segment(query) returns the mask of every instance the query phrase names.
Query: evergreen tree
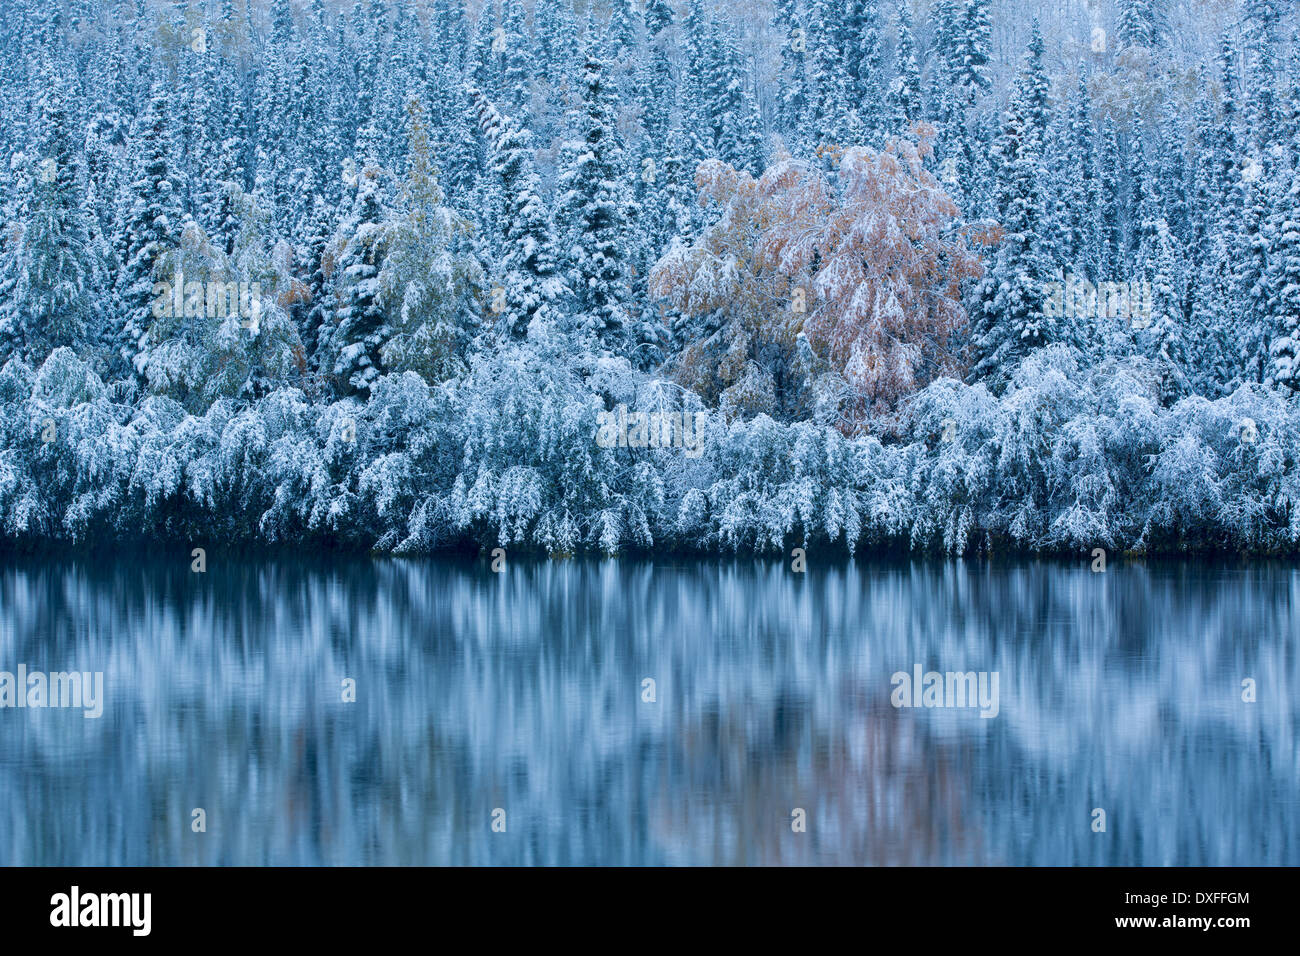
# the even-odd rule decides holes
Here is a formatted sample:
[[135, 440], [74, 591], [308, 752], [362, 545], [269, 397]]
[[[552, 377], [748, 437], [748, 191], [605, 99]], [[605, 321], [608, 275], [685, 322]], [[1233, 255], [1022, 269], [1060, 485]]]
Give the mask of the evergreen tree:
[[1100, 253], [1096, 215], [1100, 205], [1100, 190], [1097, 177], [1096, 146], [1096, 132], [1093, 125], [1086, 78], [1081, 76], [1072, 104], [1069, 123], [1068, 172], [1063, 186], [1068, 214], [1068, 263], [1080, 277], [1096, 281], [1101, 275]]
[[645, 10], [645, 20], [649, 46], [641, 74], [642, 102], [642, 125], [647, 148], [646, 158], [663, 157], [663, 148], [672, 119], [671, 114], [676, 88], [668, 53], [670, 40], [669, 31], [673, 25], [673, 8], [664, 0], [648, 0]]
[[271, 7], [272, 24], [271, 33], [271, 45], [278, 50], [285, 50], [294, 38], [294, 26], [291, 8], [289, 0], [273, 0]]
[[504, 49], [502, 53], [502, 72], [500, 83], [501, 102], [509, 115], [524, 128], [529, 128], [532, 120], [531, 98], [532, 82], [532, 41], [526, 29], [525, 16], [522, 0], [502, 0], [502, 24], [504, 31]]
[[679, 72], [678, 107], [681, 114], [688, 121], [683, 125], [690, 144], [688, 162], [691, 167], [713, 153], [714, 133], [705, 92], [714, 88], [715, 61], [711, 52], [714, 46], [709, 23], [704, 16], [702, 0], [688, 0], [680, 34], [682, 39], [682, 54]]
[[867, 142], [876, 143], [887, 122], [884, 110], [884, 51], [880, 28], [880, 14], [877, 0], [852, 0], [848, 6], [844, 20], [844, 39], [848, 70], [851, 82], [852, 104], [856, 111]]
[[365, 162], [352, 179], [354, 193], [351, 210], [331, 242], [331, 257], [336, 263], [331, 296], [331, 323], [320, 337], [318, 347], [322, 352], [317, 364], [344, 394], [366, 396], [383, 373], [382, 350], [394, 333], [381, 297], [378, 278], [388, 252], [387, 217], [381, 190], [382, 170], [372, 161]]
[[1024, 92], [1026, 115], [1029, 122], [1033, 125], [1037, 139], [1041, 143], [1045, 142], [1051, 114], [1049, 99], [1049, 83], [1044, 62], [1045, 46], [1037, 20], [1033, 20], [1028, 55], [1021, 80], [1021, 88]]
[[1190, 240], [1189, 203], [1189, 193], [1182, 119], [1178, 114], [1175, 105], [1171, 101], [1166, 103], [1162, 116], [1158, 153], [1158, 169], [1157, 176], [1164, 216], [1176, 241], [1185, 243]]
[[1194, 107], [1195, 131], [1195, 167], [1192, 174], [1192, 232], [1190, 246], [1192, 265], [1188, 308], [1189, 318], [1189, 337], [1198, 344], [1192, 363], [1193, 387], [1198, 394], [1215, 395], [1235, 389], [1241, 378], [1231, 333], [1231, 239], [1223, 195], [1225, 187], [1222, 183], [1225, 165], [1220, 156], [1223, 142], [1209, 100], [1206, 82], [1202, 74]]
[[1292, 39], [1285, 70], [1285, 93], [1280, 109], [1280, 139], [1292, 165], [1300, 164], [1300, 33], [1296, 33]]
[[133, 140], [138, 149], [134, 178], [130, 186], [131, 204], [126, 219], [120, 258], [124, 266], [117, 283], [117, 295], [122, 311], [120, 356], [139, 372], [138, 360], [146, 347], [148, 331], [152, 323], [153, 284], [163, 278], [156, 274], [160, 259], [179, 242], [180, 212], [169, 163], [170, 143], [167, 133], [166, 111], [168, 102], [165, 87], [155, 83], [147, 107], [138, 124]]
[[1118, 132], [1113, 118], [1107, 117], [1102, 123], [1098, 138], [1098, 189], [1099, 203], [1097, 210], [1098, 252], [1097, 256], [1099, 281], [1120, 281], [1119, 277], [1124, 271], [1122, 216], [1123, 200], [1122, 159], [1120, 153]]
[[1129, 139], [1129, 165], [1133, 196], [1129, 233], [1126, 243], [1129, 258], [1148, 268], [1155, 259], [1157, 223], [1164, 222], [1167, 227], [1157, 171], [1147, 158], [1145, 125], [1139, 113], [1134, 119]]
[[544, 148], [562, 136], [565, 116], [569, 108], [569, 101], [574, 93], [574, 79], [577, 69], [574, 39], [578, 29], [569, 3], [540, 4], [536, 9], [534, 20], [538, 58], [536, 71], [541, 94], [540, 114], [534, 118], [534, 135]]
[[832, 150], [845, 148], [856, 140], [858, 131], [850, 122], [850, 102], [849, 77], [844, 67], [844, 52], [840, 45], [841, 37], [838, 28], [839, 8], [833, 0], [808, 0], [807, 37], [809, 55], [808, 80], [810, 91], [810, 108], [807, 122], [810, 134], [809, 141], [820, 147]]
[[957, 22], [953, 53], [956, 70], [955, 84], [964, 107], [968, 109], [974, 105], [977, 99], [992, 87], [989, 72], [991, 40], [991, 25], [989, 17], [989, 0], [964, 0], [960, 18]]
[[467, 63], [470, 82], [477, 88], [483, 90], [486, 96], [499, 97], [503, 62], [502, 54], [506, 40], [504, 28], [498, 27], [494, 2], [488, 0], [482, 4], [474, 30]]
[[627, 227], [624, 155], [614, 122], [618, 104], [617, 93], [609, 85], [601, 59], [593, 54], [587, 56], [582, 76], [581, 139], [561, 177], [562, 202], [574, 252], [569, 284], [573, 291], [581, 328], [593, 334], [606, 349], [615, 352], [629, 352], [627, 307], [628, 295], [627, 259], [630, 239]]
[[808, 80], [805, 59], [808, 41], [806, 29], [799, 17], [798, 0], [776, 0], [772, 24], [772, 28], [780, 44], [781, 70], [781, 86], [777, 102], [777, 115], [779, 126], [793, 144], [801, 144], [801, 129], [805, 121], [805, 112], [809, 106]]
[[499, 113], [479, 90], [470, 89], [481, 129], [489, 144], [493, 169], [497, 176], [502, 209], [497, 230], [502, 253], [487, 284], [491, 292], [489, 310], [498, 320], [498, 328], [507, 335], [522, 339], [535, 327], [541, 332], [559, 327], [558, 301], [568, 292], [558, 272], [553, 225], [540, 196], [540, 182], [533, 159], [533, 148], [530, 134]]
[[433, 0], [431, 7], [431, 25], [434, 41], [431, 52], [434, 57], [430, 65], [432, 77], [448, 74], [460, 74], [469, 48], [470, 32], [463, 7], [459, 0]]
[[1286, 192], [1277, 176], [1273, 175], [1270, 167], [1259, 166], [1259, 173], [1247, 171], [1235, 190], [1241, 197], [1235, 205], [1240, 211], [1232, 236], [1231, 310], [1238, 315], [1234, 331], [1244, 376], [1248, 381], [1261, 382], [1266, 378], [1274, 329], [1268, 317], [1276, 313], [1276, 290], [1269, 284], [1268, 275], [1276, 233], [1284, 228], [1284, 221], [1273, 218], [1269, 212], [1282, 208], [1286, 201]]
[[1211, 152], [1214, 164], [1213, 191], [1224, 211], [1231, 209], [1232, 203], [1237, 196], [1238, 172], [1244, 158], [1240, 148], [1241, 138], [1238, 126], [1238, 113], [1237, 102], [1240, 84], [1236, 53], [1231, 36], [1225, 32], [1220, 41], [1220, 116], [1218, 122], [1212, 125], [1210, 134]]
[[1162, 401], [1169, 405], [1187, 393], [1189, 386], [1187, 363], [1187, 344], [1184, 329], [1176, 240], [1167, 223], [1162, 218], [1155, 223], [1153, 246], [1154, 259], [1151, 274], [1151, 316], [1140, 316], [1144, 324], [1149, 323], [1148, 354], [1154, 359], [1161, 378], [1160, 393]]
[[611, 0], [609, 7], [609, 19], [607, 24], [605, 48], [607, 57], [613, 62], [626, 64], [634, 58], [638, 47], [639, 22], [643, 19], [630, 0]]
[[1162, 0], [1118, 0], [1118, 35], [1122, 45], [1154, 48], [1158, 43], [1162, 35], [1163, 18], [1161, 11]]
[[757, 105], [746, 85], [741, 56], [729, 35], [719, 31], [714, 34], [718, 44], [713, 85], [706, 93], [706, 104], [715, 127], [715, 155], [728, 164], [747, 171], [756, 176], [765, 168], [765, 154], [760, 117]]
[[24, 220], [5, 243], [0, 285], [0, 345], [34, 363], [40, 363], [54, 348], [65, 346], [80, 349], [97, 338], [97, 311], [102, 275], [100, 265], [92, 252], [78, 178], [78, 167], [63, 90], [57, 83], [43, 93], [38, 130], [43, 131], [43, 144], [34, 167], [26, 177], [33, 194]]
[[1068, 180], [1072, 170], [1072, 158], [1069, 153], [1068, 113], [1060, 112], [1053, 120], [1043, 146], [1044, 181], [1042, 185], [1044, 221], [1040, 237], [1040, 249], [1046, 261], [1050, 263], [1054, 271], [1062, 274], [1075, 272], [1076, 252], [1073, 244], [1072, 227], [1073, 211], [1070, 206], [1076, 185]]
[[889, 88], [887, 98], [889, 120], [888, 132], [893, 135], [902, 134], [921, 118], [923, 105], [920, 66], [917, 55], [910, 0], [902, 0], [899, 11], [898, 37], [896, 47], [896, 74]]
[[1270, 341], [1269, 362], [1265, 379], [1268, 384], [1281, 388], [1292, 394], [1300, 390], [1300, 177], [1293, 168], [1285, 173], [1285, 192], [1274, 214], [1275, 227], [1274, 244], [1267, 280], [1275, 293], [1269, 317]]
[[444, 205], [423, 105], [417, 97], [410, 97], [407, 107], [407, 170], [394, 218], [386, 227], [384, 239], [385, 254], [379, 276], [379, 300], [391, 317], [393, 335], [378, 348], [383, 369], [395, 371], [413, 370], [435, 383], [466, 370], [466, 353], [479, 321], [475, 302], [481, 290], [481, 270], [462, 239], [469, 223]]
[[330, 274], [332, 263], [330, 256], [330, 242], [337, 228], [333, 213], [323, 197], [318, 195], [315, 199], [307, 228], [303, 260], [306, 265], [306, 296], [308, 303], [299, 332], [302, 344], [304, 365], [315, 375], [321, 372], [319, 362], [323, 353], [320, 347], [323, 338], [329, 334], [333, 319], [332, 312]]
[[1039, 248], [1038, 234], [1044, 217], [1040, 187], [1043, 177], [1040, 143], [1033, 118], [1035, 87], [1032, 71], [1034, 54], [1031, 48], [994, 148], [997, 217], [1005, 232], [979, 290], [979, 305], [972, 336], [972, 379], [985, 381], [998, 391], [1015, 362], [1030, 351], [1056, 340], [1059, 334], [1057, 317], [1049, 306], [1047, 289], [1051, 271]]
[[1272, 131], [1280, 120], [1275, 88], [1277, 69], [1278, 23], [1281, 15], [1273, 0], [1250, 0], [1247, 4], [1247, 73], [1250, 82], [1246, 105], [1246, 133], [1250, 139], [1252, 152], [1258, 155], [1272, 138]]

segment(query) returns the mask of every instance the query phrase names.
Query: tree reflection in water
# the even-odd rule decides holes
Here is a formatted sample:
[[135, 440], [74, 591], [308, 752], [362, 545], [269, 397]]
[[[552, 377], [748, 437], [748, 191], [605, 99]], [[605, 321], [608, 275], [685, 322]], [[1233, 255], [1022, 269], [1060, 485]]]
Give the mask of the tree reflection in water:
[[[510, 561], [506, 574], [492, 574], [487, 561], [253, 561], [210, 558], [206, 575], [191, 574], [187, 562], [124, 558], [112, 561], [9, 561], [0, 568], [0, 669], [104, 670], [105, 716], [88, 721], [76, 710], [0, 710], [0, 863], [9, 864], [1085, 864], [1300, 864], [1296, 707], [1299, 572], [1278, 565], [1112, 564], [1105, 575], [1067, 564], [853, 563], [792, 574], [784, 564], [750, 561]], [[1001, 712], [987, 721], [974, 710], [893, 709], [889, 676], [919, 663], [927, 669], [1000, 672]], [[1091, 832], [1091, 808], [1107, 810], [1107, 834]], [[207, 833], [190, 832], [192, 808], [207, 810]], [[356, 679], [357, 703], [341, 702], [342, 678]], [[1241, 702], [1241, 679], [1256, 680], [1258, 702]], [[507, 833], [490, 831], [494, 807], [507, 810]], [[791, 832], [793, 808], [807, 810], [807, 833]], [[656, 680], [656, 703], [641, 700], [645, 677]]]

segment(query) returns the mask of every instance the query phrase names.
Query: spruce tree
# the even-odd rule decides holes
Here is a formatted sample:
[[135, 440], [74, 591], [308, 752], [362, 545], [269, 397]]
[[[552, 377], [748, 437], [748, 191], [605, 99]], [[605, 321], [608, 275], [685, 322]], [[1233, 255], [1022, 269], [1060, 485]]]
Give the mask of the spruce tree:
[[583, 68], [580, 126], [581, 138], [560, 178], [561, 202], [575, 255], [569, 280], [582, 327], [594, 335], [603, 347], [613, 352], [629, 352], [635, 343], [629, 341], [627, 306], [629, 295], [628, 256], [631, 236], [627, 227], [627, 171], [615, 121], [618, 105], [617, 92], [610, 87], [601, 58], [589, 52]]
[[805, 61], [808, 40], [805, 27], [799, 16], [798, 0], [775, 0], [772, 28], [776, 41], [780, 43], [781, 66], [780, 77], [781, 86], [777, 96], [776, 110], [778, 125], [793, 146], [799, 143], [801, 126], [805, 120], [804, 114], [809, 104], [807, 73]]
[[480, 291], [480, 268], [462, 241], [468, 222], [444, 204], [424, 108], [418, 97], [411, 96], [407, 105], [407, 148], [406, 171], [395, 213], [384, 232], [385, 256], [379, 275], [379, 297], [389, 316], [393, 334], [379, 349], [382, 368], [395, 371], [414, 370], [433, 383], [451, 377], [467, 368], [467, 351], [479, 321], [474, 299]]
[[809, 142], [829, 150], [843, 149], [852, 144], [858, 131], [850, 121], [850, 101], [849, 76], [844, 67], [844, 52], [840, 44], [842, 38], [839, 31], [840, 7], [832, 0], [808, 0], [808, 82], [810, 90], [810, 106], [808, 120]]
[[746, 84], [741, 55], [728, 32], [719, 31], [714, 34], [717, 40], [717, 57], [712, 88], [707, 91], [706, 103], [715, 126], [715, 151], [717, 158], [736, 168], [745, 170], [758, 177], [765, 167], [765, 151], [758, 107]]
[[1041, 251], [1038, 236], [1043, 222], [1041, 145], [1033, 118], [1035, 87], [1031, 66], [1035, 55], [1031, 49], [994, 146], [996, 177], [996, 217], [1005, 232], [980, 287], [972, 338], [972, 379], [986, 382], [995, 390], [1000, 390], [1017, 361], [1030, 351], [1057, 340], [1059, 318], [1050, 307], [1047, 282], [1051, 281], [1051, 270]]
[[888, 124], [887, 131], [892, 135], [899, 135], [907, 132], [922, 116], [923, 104], [920, 67], [914, 35], [910, 0], [903, 0], [899, 9], [899, 22], [895, 58], [895, 76], [889, 87], [887, 98]]
[[1271, 334], [1269, 362], [1265, 379], [1268, 384], [1292, 394], [1300, 390], [1300, 176], [1293, 167], [1285, 173], [1286, 188], [1274, 214], [1276, 226], [1275, 241], [1267, 281], [1276, 293], [1268, 320]]
[[887, 124], [885, 112], [883, 79], [884, 73], [884, 53], [878, 0], [853, 0], [848, 7], [845, 19], [845, 47], [851, 81], [852, 104], [858, 115], [866, 142], [876, 146]]
[[77, 173], [77, 158], [73, 149], [63, 91], [57, 83], [43, 93], [37, 130], [43, 135], [39, 154], [27, 160], [20, 183], [31, 193], [18, 220], [10, 228], [0, 252], [0, 347], [37, 365], [55, 348], [65, 346], [80, 350], [96, 339], [101, 269], [92, 250]]
[[642, 70], [641, 80], [643, 102], [642, 123], [647, 145], [653, 151], [647, 155], [663, 157], [663, 148], [672, 119], [671, 113], [675, 97], [675, 82], [669, 57], [670, 31], [674, 23], [672, 7], [664, 0], [648, 0], [645, 10], [645, 20], [649, 46]]
[[488, 314], [496, 319], [500, 333], [516, 338], [526, 337], [535, 324], [540, 331], [558, 328], [560, 317], [558, 305], [567, 290], [558, 270], [553, 226], [541, 196], [541, 186], [533, 156], [534, 151], [530, 133], [499, 113], [480, 91], [472, 87], [468, 92], [475, 105], [481, 131], [487, 140], [501, 198], [501, 213], [487, 224], [496, 234], [501, 254], [486, 284], [489, 293]]
[[989, 0], [965, 0], [956, 27], [954, 58], [956, 68], [955, 85], [960, 94], [963, 107], [969, 109], [974, 105], [977, 99], [991, 88], [991, 78], [989, 74], [991, 38], [991, 25], [989, 15]]
[[165, 87], [155, 82], [147, 106], [136, 129], [134, 140], [138, 150], [120, 256], [123, 266], [117, 285], [117, 295], [122, 313], [120, 356], [139, 372], [138, 360], [146, 348], [149, 329], [152, 323], [151, 307], [155, 282], [171, 280], [155, 274], [160, 259], [178, 244], [180, 233], [180, 210], [173, 184], [169, 158], [171, 154], [166, 117], [168, 102]]
[[1118, 0], [1118, 35], [1122, 46], [1135, 46], [1151, 48], [1156, 45], [1159, 34], [1156, 15], [1152, 6], [1160, 0]]
[[531, 36], [527, 33], [522, 0], [502, 0], [502, 25], [504, 32], [504, 49], [502, 53], [502, 71], [499, 88], [503, 108], [510, 117], [523, 128], [530, 128], [532, 120], [531, 91], [533, 51]]
[[1120, 153], [1118, 130], [1113, 119], [1108, 116], [1101, 125], [1098, 136], [1098, 204], [1096, 208], [1098, 244], [1098, 281], [1120, 281], [1119, 277], [1124, 271], [1122, 220], [1123, 198], [1122, 159]]
[[343, 394], [365, 397], [383, 372], [382, 349], [393, 333], [380, 293], [378, 277], [387, 253], [386, 213], [381, 187], [382, 170], [372, 161], [363, 164], [354, 176], [351, 212], [343, 222], [331, 243], [331, 253], [336, 263], [333, 280], [331, 320], [317, 346], [323, 352], [318, 363]]
[[1155, 222], [1153, 246], [1153, 265], [1150, 275], [1150, 298], [1151, 314], [1140, 318], [1149, 330], [1145, 336], [1149, 344], [1147, 352], [1155, 362], [1160, 375], [1160, 397], [1165, 404], [1171, 404], [1188, 392], [1190, 385], [1187, 364], [1187, 341], [1184, 328], [1179, 263], [1175, 237], [1165, 220], [1161, 219]]

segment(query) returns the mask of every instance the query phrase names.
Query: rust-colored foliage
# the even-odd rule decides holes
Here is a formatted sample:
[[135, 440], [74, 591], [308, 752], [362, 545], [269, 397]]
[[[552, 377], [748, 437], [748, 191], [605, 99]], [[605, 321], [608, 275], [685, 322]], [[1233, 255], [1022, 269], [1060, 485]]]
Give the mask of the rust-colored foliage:
[[703, 162], [696, 173], [702, 202], [719, 204], [718, 220], [690, 247], [675, 247], [658, 263], [650, 278], [650, 290], [687, 314], [702, 315], [721, 310], [730, 315], [744, 314], [746, 325], [785, 324], [785, 336], [801, 330], [848, 384], [849, 431], [857, 430], [868, 413], [887, 411], [938, 374], [960, 372], [960, 361], [950, 350], [951, 341], [968, 321], [959, 297], [962, 281], [982, 274], [980, 262], [963, 233], [950, 227], [959, 214], [956, 205], [923, 165], [934, 131], [923, 124], [917, 127], [918, 141], [893, 140], [881, 152], [856, 146], [841, 151], [834, 183], [817, 167], [783, 155], [758, 179], [715, 160]]
[[276, 301], [281, 308], [288, 311], [293, 304], [301, 302], [306, 303], [311, 301], [311, 293], [308, 284], [295, 276], [295, 257], [293, 249], [289, 243], [281, 241], [271, 249], [271, 260], [277, 274], [283, 278], [279, 283], [276, 292]]

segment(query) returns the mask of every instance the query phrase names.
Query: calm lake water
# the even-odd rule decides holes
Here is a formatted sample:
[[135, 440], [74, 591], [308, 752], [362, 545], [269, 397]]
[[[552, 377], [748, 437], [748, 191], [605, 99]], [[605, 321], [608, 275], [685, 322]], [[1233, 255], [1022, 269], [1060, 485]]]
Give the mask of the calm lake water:
[[[88, 720], [81, 709], [0, 709], [0, 863], [25, 865], [184, 864], [992, 864], [1173, 865], [1300, 864], [1300, 741], [1298, 729], [1300, 570], [1280, 565], [1112, 564], [1105, 574], [1057, 563], [847, 563], [796, 574], [779, 562], [693, 560], [513, 562], [496, 574], [485, 560], [295, 562], [209, 557], [206, 574], [191, 573], [187, 559], [18, 560], [0, 562], [0, 671], [103, 671], [103, 717]], [[969, 707], [893, 707], [893, 674], [925, 670], [998, 674], [997, 716]], [[193, 832], [194, 809], [205, 810], [206, 832]], [[1245, 679], [1254, 680], [1255, 702], [1242, 701]], [[504, 810], [505, 832], [493, 832], [494, 810]], [[1096, 808], [1105, 811], [1105, 832], [1093, 832]], [[344, 702], [344, 680], [355, 681], [355, 702]], [[807, 831], [793, 832], [799, 808]]]

